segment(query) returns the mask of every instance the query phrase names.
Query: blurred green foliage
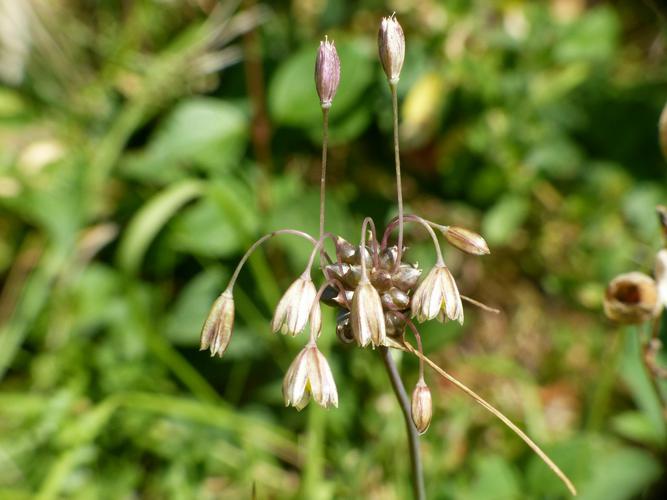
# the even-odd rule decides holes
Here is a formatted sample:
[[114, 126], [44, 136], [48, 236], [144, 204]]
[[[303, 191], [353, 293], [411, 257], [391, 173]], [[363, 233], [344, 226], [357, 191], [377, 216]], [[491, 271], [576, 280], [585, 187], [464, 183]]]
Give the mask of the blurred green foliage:
[[[312, 405], [301, 414], [281, 407], [280, 379], [303, 341], [270, 335], [268, 321], [281, 292], [304, 265], [308, 250], [303, 241], [276, 240], [251, 259], [237, 289], [237, 322], [232, 345], [222, 361], [197, 352], [199, 330], [209, 308], [245, 248], [263, 233], [286, 226], [317, 233], [320, 115], [312, 77], [316, 46], [325, 33], [336, 41], [342, 64], [341, 86], [332, 109], [327, 228], [355, 241], [363, 215], [385, 222], [395, 214], [389, 93], [376, 57], [375, 36], [380, 17], [395, 9], [407, 36], [407, 59], [399, 86], [405, 195], [408, 209], [433, 220], [478, 228], [491, 244], [492, 255], [479, 260], [448, 254], [463, 292], [504, 309], [499, 317], [468, 310], [465, 327], [425, 325], [425, 350], [523, 426], [571, 476], [585, 499], [664, 498], [667, 490], [666, 421], [639, 358], [638, 336], [648, 332], [616, 329], [602, 321], [600, 303], [606, 281], [622, 270], [649, 270], [660, 241], [654, 206], [667, 200], [666, 168], [658, 147], [656, 124], [665, 100], [665, 10], [656, 2], [563, 0], [358, 2], [297, 0], [266, 5], [208, 0], [0, 1], [0, 317], [0, 498], [245, 498], [255, 489], [258, 498], [407, 498], [410, 491], [403, 422], [377, 354], [341, 346], [334, 340], [332, 311], [323, 336], [340, 394], [340, 409], [326, 412]], [[484, 499], [565, 498], [565, 489], [516, 437], [453, 388], [430, 376], [436, 412], [423, 446], [428, 498]], [[410, 232], [410, 259], [433, 263], [424, 235]], [[408, 386], [416, 380], [416, 362], [399, 360]]]

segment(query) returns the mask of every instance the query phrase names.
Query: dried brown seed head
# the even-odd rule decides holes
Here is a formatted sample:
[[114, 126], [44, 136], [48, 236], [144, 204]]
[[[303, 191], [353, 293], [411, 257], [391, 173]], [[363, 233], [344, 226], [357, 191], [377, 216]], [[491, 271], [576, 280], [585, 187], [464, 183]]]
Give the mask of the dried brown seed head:
[[414, 266], [406, 264], [401, 264], [397, 272], [392, 277], [392, 281], [393, 285], [401, 290], [408, 292], [408, 291], [413, 289], [417, 284], [422, 273], [422, 270]]
[[639, 272], [632, 272], [619, 275], [610, 282], [605, 293], [603, 304], [606, 316], [614, 322], [626, 324], [639, 324], [649, 320], [660, 312], [660, 302], [658, 298], [658, 290], [655, 282], [651, 277]]
[[318, 95], [320, 99], [321, 106], [324, 110], [330, 108], [338, 87], [340, 79], [340, 61], [334, 43], [325, 38], [325, 40], [320, 42], [320, 46], [318, 51], [315, 68], [315, 81]]
[[211, 309], [208, 317], [202, 329], [200, 340], [200, 350], [211, 349], [211, 356], [217, 356], [222, 357], [228, 346], [231, 339], [235, 312], [234, 301], [232, 294], [230, 290], [225, 290], [216, 300]]

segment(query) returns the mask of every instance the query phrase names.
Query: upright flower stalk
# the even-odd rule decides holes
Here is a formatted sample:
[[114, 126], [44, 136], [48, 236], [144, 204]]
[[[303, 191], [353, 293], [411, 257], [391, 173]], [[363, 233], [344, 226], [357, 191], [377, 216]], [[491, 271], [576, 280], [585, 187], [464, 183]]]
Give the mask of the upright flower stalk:
[[[379, 351], [404, 418], [408, 439], [414, 496], [418, 499], [426, 498], [420, 451], [419, 435], [426, 432], [433, 418], [433, 396], [426, 383], [424, 366], [428, 365], [438, 374], [453, 383], [507, 425], [531, 447], [564, 482], [571, 492], [575, 491], [573, 485], [554, 463], [515, 425], [500, 412], [434, 363], [423, 352], [421, 338], [413, 320], [420, 322], [432, 320], [464, 322], [462, 299], [493, 313], [497, 311], [459, 293], [454, 274], [446, 264], [440, 244], [440, 238], [455, 248], [473, 256], [487, 255], [490, 251], [482, 236], [465, 228], [433, 222], [414, 214], [405, 214], [403, 209], [399, 144], [397, 87], [405, 55], [405, 40], [401, 26], [393, 15], [382, 20], [378, 35], [379, 57], [391, 91], [393, 118], [393, 139], [397, 193], [398, 215], [389, 222], [380, 240], [373, 220], [368, 217], [362, 222], [359, 245], [354, 245], [338, 235], [325, 231], [325, 203], [328, 131], [328, 115], [340, 82], [340, 61], [334, 44], [326, 38], [320, 43], [315, 64], [315, 83], [323, 119], [322, 159], [320, 189], [319, 237], [293, 229], [281, 229], [259, 238], [242, 257], [224, 291], [214, 303], [201, 331], [201, 350], [209, 349], [212, 355], [222, 356], [230, 345], [234, 319], [233, 290], [242, 267], [253, 252], [262, 244], [277, 235], [293, 235], [307, 240], [313, 247], [304, 271], [289, 287], [278, 303], [271, 324], [272, 331], [297, 336], [310, 324], [310, 332], [304, 346], [286, 370], [282, 390], [285, 404], [301, 411], [311, 399], [324, 408], [338, 407], [338, 392], [329, 363], [317, 346], [322, 330], [321, 303], [338, 308], [336, 334], [344, 344], [365, 348], [369, 346]], [[432, 240], [436, 265], [426, 273], [416, 264], [403, 262], [404, 223], [414, 223], [426, 230]], [[398, 349], [416, 356], [419, 361], [419, 377], [409, 397], [389, 349]], [[407, 330], [418, 341], [416, 349], [405, 339]], [[312, 276], [317, 255], [321, 279]], [[333, 241], [333, 258], [326, 252], [325, 243]], [[667, 273], [667, 256], [660, 261], [662, 275]], [[660, 303], [664, 305], [666, 292], [664, 285], [660, 289]], [[397, 243], [391, 244], [392, 232], [398, 228]]]

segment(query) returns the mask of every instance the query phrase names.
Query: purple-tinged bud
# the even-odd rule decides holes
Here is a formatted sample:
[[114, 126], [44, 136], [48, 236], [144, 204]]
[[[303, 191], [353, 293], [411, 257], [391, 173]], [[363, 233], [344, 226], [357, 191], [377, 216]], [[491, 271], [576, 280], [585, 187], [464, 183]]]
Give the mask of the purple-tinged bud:
[[214, 303], [202, 329], [200, 343], [200, 350], [211, 349], [211, 357], [216, 355], [222, 357], [228, 346], [231, 339], [235, 310], [233, 297], [230, 290], [225, 290]]
[[423, 379], [420, 379], [415, 388], [412, 395], [411, 407], [412, 419], [419, 433], [421, 434], [425, 433], [429, 426], [432, 418], [432, 398], [431, 393], [428, 387], [425, 383]]
[[326, 109], [330, 108], [338, 87], [340, 79], [340, 61], [335, 46], [333, 42], [329, 42], [326, 36], [325, 40], [320, 42], [320, 46], [318, 51], [315, 68], [315, 82], [322, 109]]
[[490, 251], [486, 242], [482, 236], [474, 232], [464, 228], [456, 226], [447, 226], [449, 227], [444, 227], [443, 232], [448, 242], [457, 248], [467, 253], [474, 255], [486, 255], [490, 253]]
[[385, 73], [390, 84], [394, 85], [398, 83], [404, 59], [405, 51], [405, 38], [401, 27], [393, 14], [392, 16], [383, 18], [378, 34], [378, 44], [379, 56]]

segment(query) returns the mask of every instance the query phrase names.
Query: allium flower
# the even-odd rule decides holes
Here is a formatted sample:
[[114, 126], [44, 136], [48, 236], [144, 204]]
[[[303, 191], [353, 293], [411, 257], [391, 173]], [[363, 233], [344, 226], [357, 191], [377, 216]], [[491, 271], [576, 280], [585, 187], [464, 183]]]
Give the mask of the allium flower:
[[338, 87], [340, 79], [340, 61], [334, 43], [325, 38], [325, 41], [321, 41], [317, 56], [315, 68], [315, 80], [317, 92], [320, 99], [321, 107], [325, 109], [330, 108]]
[[288, 289], [280, 300], [276, 309], [271, 325], [272, 331], [294, 336], [305, 328], [307, 322], [311, 311], [317, 291], [310, 277], [305, 274], [297, 279]]
[[380, 295], [367, 278], [363, 278], [354, 293], [351, 309], [351, 324], [354, 337], [361, 347], [365, 347], [370, 343], [374, 346], [379, 346], [383, 345], [386, 337], [385, 320], [381, 299]]
[[661, 304], [658, 298], [658, 291], [655, 281], [650, 277], [640, 272], [630, 272], [618, 276], [609, 283], [603, 300], [604, 311], [608, 318], [615, 322], [627, 324], [638, 324], [649, 320], [659, 313]]
[[214, 303], [202, 329], [200, 340], [200, 350], [207, 350], [210, 346], [211, 356], [219, 355], [221, 358], [228, 346], [231, 339], [235, 310], [234, 305], [234, 301], [231, 290], [225, 290]]
[[412, 314], [421, 322], [432, 319], [437, 317], [440, 321], [444, 321], [445, 316], [462, 324], [464, 320], [464, 314], [460, 295], [453, 277], [447, 267], [443, 264], [436, 264], [416, 290], [412, 300]]
[[432, 418], [432, 398], [430, 390], [422, 378], [420, 378], [412, 394], [411, 407], [411, 411], [412, 419], [416, 427], [420, 434], [425, 433], [429, 426]]
[[405, 55], [405, 38], [402, 28], [394, 16], [383, 18], [381, 24], [378, 34], [378, 46], [379, 56], [385, 73], [390, 83], [394, 84], [398, 83]]
[[286, 406], [292, 406], [299, 410], [303, 409], [307, 404], [311, 396], [323, 408], [338, 407], [338, 397], [337, 390], [333, 376], [326, 358], [317, 348], [315, 343], [310, 341], [297, 356], [288, 369], [283, 382], [283, 394]]

